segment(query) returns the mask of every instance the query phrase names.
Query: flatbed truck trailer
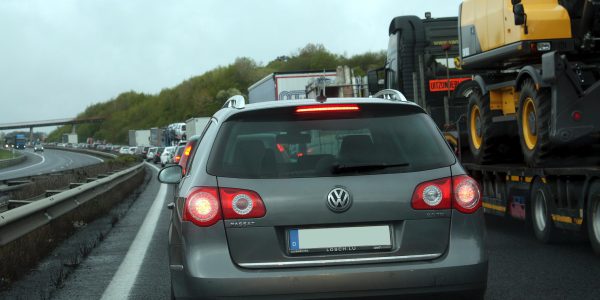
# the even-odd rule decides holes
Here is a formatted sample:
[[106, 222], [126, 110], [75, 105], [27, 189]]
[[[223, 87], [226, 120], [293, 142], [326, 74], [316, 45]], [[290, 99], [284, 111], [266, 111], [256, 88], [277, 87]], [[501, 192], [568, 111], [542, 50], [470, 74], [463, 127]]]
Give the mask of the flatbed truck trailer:
[[[438, 28], [447, 26], [456, 26], [455, 34], [451, 35], [444, 31], [444, 38], [449, 41], [458, 37], [458, 22], [453, 25], [448, 25], [447, 18], [437, 19], [426, 18], [422, 23], [425, 28], [421, 33], [422, 49], [397, 48], [398, 32], [407, 32], [389, 30], [390, 41], [386, 66], [383, 70], [375, 70], [386, 74], [383, 85], [377, 88], [370, 84], [370, 93], [376, 92], [379, 88], [397, 89], [409, 99], [424, 106], [438, 125], [451, 146], [455, 149], [461, 162], [472, 177], [478, 180], [482, 188], [483, 207], [486, 213], [523, 220], [530, 224], [538, 240], [549, 243], [561, 240], [566, 235], [575, 235], [586, 234], [595, 252], [600, 255], [600, 164], [592, 157], [563, 156], [559, 158], [564, 162], [558, 167], [530, 167], [527, 163], [499, 162], [492, 164], [479, 164], [467, 146], [469, 142], [467, 117], [468, 99], [473, 93], [454, 93], [448, 100], [448, 104], [440, 102], [433, 93], [424, 93], [422, 98], [411, 87], [410, 77], [394, 76], [394, 65], [418, 65], [418, 56], [426, 56], [428, 48], [439, 47], [436, 43], [439, 38], [434, 35], [425, 36], [425, 32], [434, 32], [426, 27]], [[398, 17], [393, 20], [390, 28], [396, 28], [399, 20], [410, 20], [412, 24], [419, 24], [417, 17]], [[468, 91], [460, 87], [473, 87], [473, 81], [466, 81], [455, 88]], [[441, 106], [445, 109], [443, 114], [436, 113], [435, 108]], [[407, 51], [414, 51], [411, 55], [401, 55]], [[371, 78], [382, 78], [371, 73]]]
[[566, 235], [573, 233], [578, 234], [587, 234], [595, 252], [600, 254], [600, 166], [581, 167], [530, 168], [524, 165], [501, 164], [495, 165], [485, 165], [469, 163], [463, 163], [464, 167], [480, 184], [482, 188], [483, 207], [486, 213], [523, 220], [530, 223], [537, 239], [546, 243], [556, 242]]

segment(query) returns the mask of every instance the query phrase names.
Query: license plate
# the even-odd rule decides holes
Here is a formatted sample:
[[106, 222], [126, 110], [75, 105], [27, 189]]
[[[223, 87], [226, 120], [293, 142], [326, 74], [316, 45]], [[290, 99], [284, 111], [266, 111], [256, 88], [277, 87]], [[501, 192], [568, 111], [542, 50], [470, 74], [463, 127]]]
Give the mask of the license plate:
[[352, 227], [322, 228], [288, 229], [288, 251], [293, 254], [302, 253], [334, 253], [363, 251], [388, 250], [392, 248], [392, 244], [390, 230], [390, 226], [386, 225], [378, 226], [362, 226]]

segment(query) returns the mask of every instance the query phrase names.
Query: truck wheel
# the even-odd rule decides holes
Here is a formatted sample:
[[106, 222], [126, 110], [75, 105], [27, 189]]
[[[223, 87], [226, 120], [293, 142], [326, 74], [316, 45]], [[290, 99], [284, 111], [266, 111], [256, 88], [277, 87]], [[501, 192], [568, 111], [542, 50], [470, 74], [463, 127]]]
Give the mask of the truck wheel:
[[592, 183], [588, 196], [586, 211], [586, 222], [588, 231], [588, 235], [591, 245], [593, 249], [596, 254], [600, 255], [600, 181], [596, 181]]
[[469, 98], [472, 93], [475, 92], [479, 92], [480, 88], [478, 83], [472, 80], [468, 80], [459, 84], [456, 88], [453, 93], [453, 99], [460, 98]]
[[551, 206], [554, 201], [554, 196], [548, 184], [543, 182], [540, 178], [536, 178], [532, 186], [530, 198], [530, 206], [529, 204], [530, 211], [529, 218], [530, 216], [534, 234], [538, 240], [544, 243], [550, 243], [558, 241], [558, 231], [554, 225], [551, 215]]
[[474, 159], [478, 163], [483, 164], [492, 162], [497, 157], [498, 151], [497, 143], [498, 131], [494, 129], [492, 118], [498, 114], [490, 110], [489, 94], [484, 96], [477, 90], [473, 90], [469, 96], [467, 122], [467, 128], [469, 147]]
[[532, 167], [540, 166], [544, 164], [551, 150], [551, 146], [549, 136], [549, 131], [551, 111], [551, 104], [549, 90], [537, 90], [531, 80], [526, 80], [522, 86], [519, 101], [519, 107], [517, 117], [521, 147], [525, 162]]

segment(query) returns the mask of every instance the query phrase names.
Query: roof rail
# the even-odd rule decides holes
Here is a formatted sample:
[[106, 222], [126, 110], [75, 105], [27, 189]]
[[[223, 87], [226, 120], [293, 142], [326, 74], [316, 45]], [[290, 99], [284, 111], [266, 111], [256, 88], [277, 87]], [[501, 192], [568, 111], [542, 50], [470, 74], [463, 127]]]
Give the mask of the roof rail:
[[400, 91], [392, 89], [385, 89], [378, 92], [374, 95], [371, 97], [376, 98], [380, 98], [395, 101], [408, 101], [405, 97]]
[[239, 95], [235, 95], [231, 97], [230, 97], [224, 104], [222, 108], [230, 108], [243, 109], [245, 106], [245, 100], [243, 96]]

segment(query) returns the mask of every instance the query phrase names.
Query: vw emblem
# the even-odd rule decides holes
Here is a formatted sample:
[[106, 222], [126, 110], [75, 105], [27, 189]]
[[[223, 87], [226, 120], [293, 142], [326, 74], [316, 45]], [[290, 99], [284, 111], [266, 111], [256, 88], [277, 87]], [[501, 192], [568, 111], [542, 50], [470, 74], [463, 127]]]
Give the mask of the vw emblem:
[[352, 203], [352, 198], [349, 192], [345, 188], [341, 187], [337, 187], [330, 191], [327, 197], [327, 205], [333, 212], [340, 213], [345, 211], [349, 209]]

